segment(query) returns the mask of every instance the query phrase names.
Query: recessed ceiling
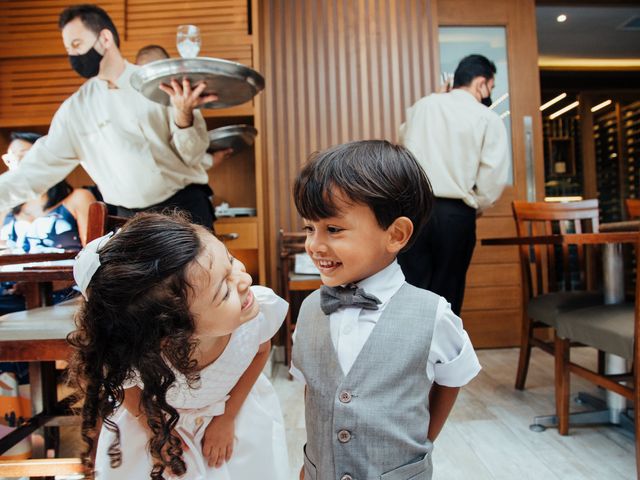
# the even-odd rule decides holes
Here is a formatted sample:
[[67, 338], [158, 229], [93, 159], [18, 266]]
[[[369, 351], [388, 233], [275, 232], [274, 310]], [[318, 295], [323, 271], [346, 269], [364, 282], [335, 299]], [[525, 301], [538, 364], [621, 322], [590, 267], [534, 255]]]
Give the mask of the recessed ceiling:
[[[594, 6], [537, 6], [536, 11], [539, 54], [539, 63], [541, 67], [596, 68], [640, 68], [640, 30], [637, 26], [640, 15], [640, 7]], [[567, 16], [566, 22], [558, 22], [557, 17], [562, 14]]]

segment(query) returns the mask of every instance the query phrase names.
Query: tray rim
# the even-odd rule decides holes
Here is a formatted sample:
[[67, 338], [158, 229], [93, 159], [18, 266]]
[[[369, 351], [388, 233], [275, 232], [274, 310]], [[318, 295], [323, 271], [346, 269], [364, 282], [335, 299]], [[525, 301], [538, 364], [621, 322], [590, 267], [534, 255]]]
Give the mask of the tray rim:
[[[139, 67], [131, 76], [130, 81], [131, 86], [139, 92], [147, 81], [154, 81], [166, 76], [185, 74], [210, 74], [221, 73], [219, 72], [210, 71], [213, 66], [223, 70], [228, 69], [229, 76], [244, 80], [256, 89], [256, 93], [264, 89], [265, 85], [264, 77], [257, 71], [251, 67], [237, 62], [214, 57], [197, 57], [193, 58], [172, 58], [159, 60]], [[153, 70], [149, 67], [162, 67], [169, 71], [164, 72], [161, 70], [153, 75], [144, 73]], [[211, 62], [210, 68], [207, 68], [206, 62]], [[231, 71], [232, 68], [238, 70], [235, 72]], [[171, 71], [173, 69], [178, 71]]]

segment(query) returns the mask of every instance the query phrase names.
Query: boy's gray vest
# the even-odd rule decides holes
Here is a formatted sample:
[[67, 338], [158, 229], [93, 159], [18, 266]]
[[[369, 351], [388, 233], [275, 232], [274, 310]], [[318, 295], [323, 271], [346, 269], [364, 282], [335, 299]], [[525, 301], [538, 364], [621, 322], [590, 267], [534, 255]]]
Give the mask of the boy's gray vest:
[[314, 292], [304, 301], [300, 311], [292, 359], [294, 364], [304, 375], [307, 385], [305, 402], [306, 413], [307, 444], [305, 448], [305, 480], [430, 480], [432, 470], [431, 456], [432, 444], [427, 438], [429, 420], [428, 397], [431, 385], [426, 375], [426, 368], [439, 296], [405, 283], [389, 302], [348, 374], [344, 376], [331, 340], [328, 316], [321, 311], [319, 290]]

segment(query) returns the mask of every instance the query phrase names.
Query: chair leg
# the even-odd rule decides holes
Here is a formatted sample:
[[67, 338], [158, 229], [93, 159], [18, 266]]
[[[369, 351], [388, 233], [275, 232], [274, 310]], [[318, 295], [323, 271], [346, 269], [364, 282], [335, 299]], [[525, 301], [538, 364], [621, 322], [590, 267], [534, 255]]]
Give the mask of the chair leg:
[[597, 357], [597, 373], [600, 375], [605, 375], [605, 352], [600, 350], [598, 350]]
[[638, 346], [636, 345], [636, 350], [635, 361], [633, 366], [634, 378], [634, 392], [633, 401], [634, 405], [635, 435], [636, 443], [635, 441], [636, 453], [636, 471], [638, 480], [640, 480], [640, 372], [637, 367], [640, 359], [640, 354], [638, 354]]
[[531, 346], [530, 339], [533, 334], [531, 320], [525, 312], [522, 319], [521, 341], [515, 388], [519, 390], [524, 390], [530, 360], [531, 350]]
[[569, 425], [569, 408], [570, 386], [570, 374], [569, 370], [570, 352], [570, 344], [569, 340], [559, 338], [555, 332], [555, 342], [555, 386], [556, 408], [556, 415], [558, 419], [558, 430], [561, 435], [568, 435]]
[[286, 314], [285, 321], [285, 364], [288, 369], [291, 365], [292, 347], [292, 337], [291, 306]]

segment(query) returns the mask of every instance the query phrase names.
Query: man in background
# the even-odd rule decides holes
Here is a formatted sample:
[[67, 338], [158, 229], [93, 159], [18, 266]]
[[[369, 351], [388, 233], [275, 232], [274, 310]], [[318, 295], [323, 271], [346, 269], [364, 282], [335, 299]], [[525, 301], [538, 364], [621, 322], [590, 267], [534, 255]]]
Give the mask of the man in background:
[[171, 58], [166, 50], [162, 46], [156, 45], [148, 45], [141, 48], [136, 55], [135, 63], [140, 66], [145, 65], [151, 62], [159, 60]]
[[408, 283], [434, 292], [448, 299], [455, 314], [460, 315], [464, 294], [466, 273], [471, 260], [476, 240], [476, 218], [499, 198], [506, 183], [509, 169], [507, 150], [508, 146], [506, 129], [498, 115], [487, 107], [491, 104], [490, 96], [494, 87], [496, 66], [485, 57], [480, 55], [469, 55], [460, 62], [454, 74], [453, 88], [445, 93], [434, 93], [421, 99], [408, 109], [406, 123], [401, 126], [400, 140], [416, 157], [428, 175], [436, 198], [434, 211], [431, 218], [411, 248], [398, 257]]

